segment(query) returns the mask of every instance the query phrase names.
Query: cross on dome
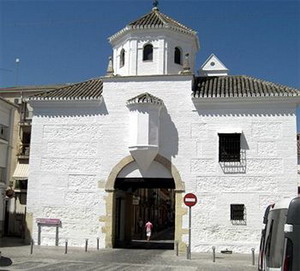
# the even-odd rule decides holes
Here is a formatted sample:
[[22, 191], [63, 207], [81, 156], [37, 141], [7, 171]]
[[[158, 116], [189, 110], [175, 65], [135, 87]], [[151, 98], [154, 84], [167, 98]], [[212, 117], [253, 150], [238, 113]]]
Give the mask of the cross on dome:
[[154, 9], [158, 9], [159, 2], [157, 1], [159, 0], [153, 0], [153, 5]]

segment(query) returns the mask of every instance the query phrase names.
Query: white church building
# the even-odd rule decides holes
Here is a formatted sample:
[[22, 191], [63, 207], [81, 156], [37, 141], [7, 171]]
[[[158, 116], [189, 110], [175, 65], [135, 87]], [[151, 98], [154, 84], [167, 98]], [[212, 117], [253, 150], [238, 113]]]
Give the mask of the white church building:
[[194, 193], [199, 200], [192, 210], [192, 251], [209, 251], [213, 245], [219, 250], [229, 249], [235, 252], [250, 252], [251, 247], [258, 248], [259, 244], [264, 209], [271, 203], [284, 197], [297, 195], [297, 178], [296, 107], [300, 100], [300, 90], [247, 76], [230, 75], [224, 64], [213, 53], [199, 70], [199, 75], [195, 75], [195, 56], [201, 47], [196, 32], [164, 14], [155, 6], [149, 13], [131, 23], [109, 38], [114, 54], [109, 60], [107, 75], [35, 95], [28, 100], [33, 110], [26, 221], [30, 238], [42, 245], [64, 245], [66, 238], [71, 246], [84, 246], [87, 238], [91, 247], [120, 247], [130, 246], [135, 240], [145, 239], [137, 222], [149, 219], [154, 225], [153, 239], [158, 239], [167, 234], [171, 242], [177, 241], [181, 250], [185, 249], [188, 242], [188, 209], [182, 200], [187, 193]]

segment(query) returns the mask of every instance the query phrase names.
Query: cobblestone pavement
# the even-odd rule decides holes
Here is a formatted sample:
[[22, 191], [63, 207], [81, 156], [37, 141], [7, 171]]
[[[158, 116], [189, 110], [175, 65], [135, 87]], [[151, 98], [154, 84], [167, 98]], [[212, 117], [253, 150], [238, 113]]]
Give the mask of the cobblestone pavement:
[[169, 270], [180, 271], [252, 271], [257, 270], [256, 266], [252, 265], [251, 255], [237, 254], [227, 255], [221, 254], [217, 254], [215, 263], [212, 262], [212, 255], [208, 253], [192, 253], [192, 259], [187, 261], [185, 253], [176, 256], [174, 250], [134, 249], [102, 249], [98, 251], [94, 249], [85, 252], [83, 248], [69, 248], [67, 254], [64, 254], [64, 247], [50, 247], [34, 246], [33, 254], [30, 254], [30, 246], [12, 246], [0, 247], [2, 256], [0, 263], [0, 270], [18, 270], [47, 271], [68, 271], [79, 270], [83, 271], [102, 270], [108, 271], [123, 270], [128, 270], [167, 271]]

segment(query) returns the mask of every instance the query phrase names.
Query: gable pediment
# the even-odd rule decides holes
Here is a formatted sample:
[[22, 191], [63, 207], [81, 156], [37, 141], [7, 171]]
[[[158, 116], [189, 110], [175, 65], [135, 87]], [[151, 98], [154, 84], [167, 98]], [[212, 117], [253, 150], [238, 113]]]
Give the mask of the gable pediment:
[[209, 76], [222, 76], [228, 75], [229, 70], [228, 69], [214, 54], [211, 54], [208, 59], [204, 62], [199, 71], [200, 75]]

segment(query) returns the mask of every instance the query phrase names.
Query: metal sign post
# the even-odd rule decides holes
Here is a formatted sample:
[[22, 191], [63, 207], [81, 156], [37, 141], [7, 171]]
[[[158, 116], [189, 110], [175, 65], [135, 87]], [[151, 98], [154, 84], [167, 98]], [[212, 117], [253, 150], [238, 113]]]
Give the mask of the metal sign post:
[[189, 249], [188, 254], [188, 259], [191, 259], [191, 207], [189, 207], [189, 242], [188, 251]]
[[187, 255], [187, 259], [191, 259], [191, 216], [191, 207], [195, 205], [197, 202], [197, 198], [193, 193], [189, 193], [185, 195], [184, 200], [185, 205], [189, 207], [189, 244], [187, 250], [188, 248]]

